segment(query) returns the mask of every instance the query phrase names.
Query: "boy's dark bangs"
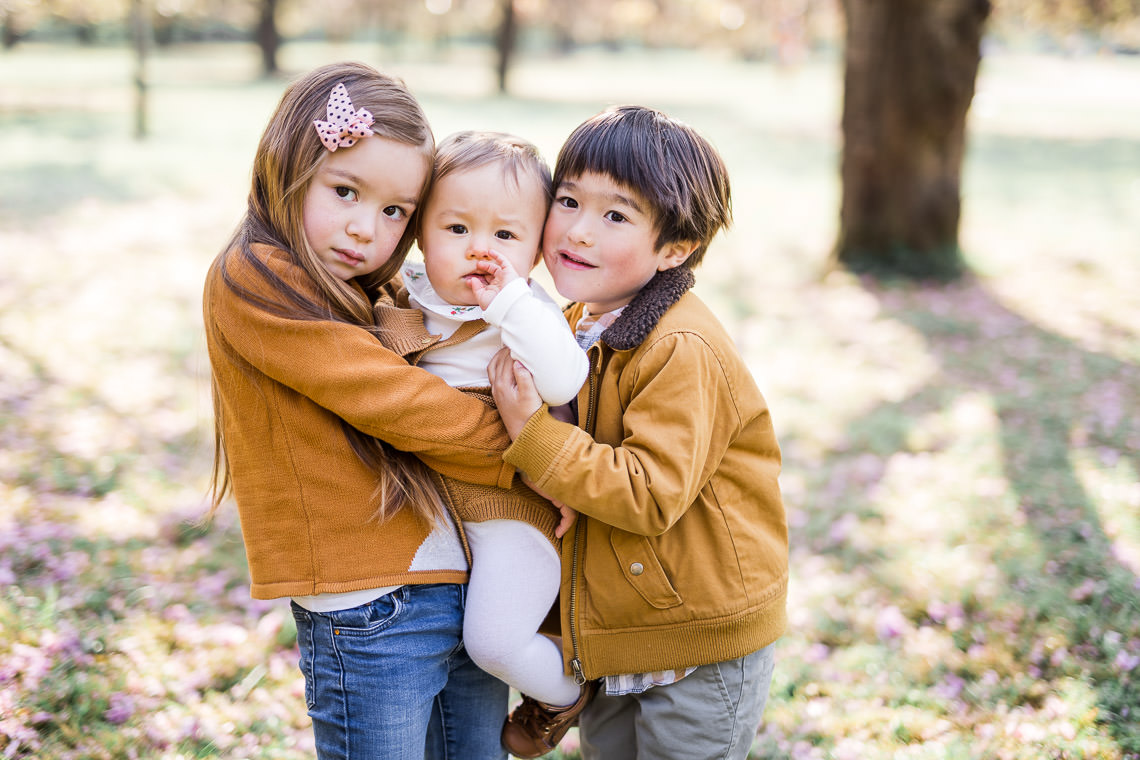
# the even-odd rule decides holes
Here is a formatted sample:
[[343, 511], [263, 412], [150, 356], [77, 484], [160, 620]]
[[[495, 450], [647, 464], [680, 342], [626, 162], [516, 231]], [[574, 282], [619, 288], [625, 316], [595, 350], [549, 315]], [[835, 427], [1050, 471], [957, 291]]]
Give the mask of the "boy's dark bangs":
[[[643, 120], [643, 116], [626, 113], [620, 118], [598, 118], [579, 127], [565, 143], [558, 158], [554, 182], [556, 186], [566, 179], [580, 176], [586, 173], [599, 173], [643, 197], [658, 214], [669, 205], [662, 190], [662, 177], [666, 176], [660, 147], [648, 136], [655, 132], [649, 124], [636, 123]], [[603, 116], [617, 116], [613, 112]]]

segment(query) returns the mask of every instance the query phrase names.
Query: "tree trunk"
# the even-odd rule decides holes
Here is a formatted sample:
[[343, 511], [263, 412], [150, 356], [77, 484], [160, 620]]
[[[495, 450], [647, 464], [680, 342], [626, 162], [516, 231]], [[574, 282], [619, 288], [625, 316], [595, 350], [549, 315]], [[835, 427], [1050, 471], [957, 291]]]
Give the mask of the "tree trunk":
[[267, 77], [277, 74], [279, 70], [277, 55], [281, 42], [276, 22], [276, 11], [279, 0], [262, 0], [259, 20], [256, 32], [256, 41], [261, 51], [263, 75]]
[[501, 0], [502, 15], [497, 37], [497, 66], [496, 70], [499, 93], [507, 93], [507, 79], [517, 35], [517, 15], [513, 0]]
[[921, 279], [950, 279], [962, 273], [962, 262], [958, 241], [961, 166], [964, 152], [966, 115], [974, 93], [983, 27], [991, 8], [989, 0], [842, 0], [847, 22], [840, 227], [832, 262], [853, 271]]
[[130, 8], [132, 34], [135, 57], [134, 79], [135, 91], [135, 138], [142, 141], [148, 134], [148, 103], [146, 63], [150, 45], [151, 27], [148, 6], [146, 0], [132, 0]]
[[16, 13], [9, 7], [5, 7], [0, 13], [0, 23], [3, 27], [2, 36], [2, 43], [3, 49], [8, 50], [13, 48], [19, 40], [20, 36], [17, 25]]

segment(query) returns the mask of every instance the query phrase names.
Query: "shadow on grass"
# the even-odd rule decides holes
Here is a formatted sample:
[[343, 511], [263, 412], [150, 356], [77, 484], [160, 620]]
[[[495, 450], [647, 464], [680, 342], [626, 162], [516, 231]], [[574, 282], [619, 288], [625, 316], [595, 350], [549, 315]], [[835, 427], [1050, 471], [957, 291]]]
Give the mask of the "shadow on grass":
[[[4, 134], [4, 151], [10, 153], [0, 179], [0, 219], [23, 222], [66, 213], [85, 199], [96, 198], [112, 202], [127, 202], [140, 198], [129, 171], [112, 176], [98, 166], [97, 157], [107, 144], [123, 139], [123, 125], [114, 116], [64, 109], [0, 112], [0, 134]], [[32, 155], [11, 155], [30, 150]]]
[[[848, 426], [846, 450], [830, 454], [821, 472], [851, 471], [868, 451], [884, 459], [899, 451], [936, 452], [947, 444], [916, 434], [919, 419], [944, 413], [963, 397], [986, 397], [995, 420], [1000, 462], [993, 462], [994, 473], [1008, 484], [1009, 510], [987, 503], [985, 495], [946, 500], [943, 519], [947, 528], [962, 523], [963, 540], [983, 542], [1005, 585], [996, 592], [996, 601], [1025, 610], [1011, 634], [1022, 665], [1039, 680], [1071, 675], [1089, 683], [1095, 693], [1099, 716], [1126, 757], [1140, 751], [1140, 671], [1123, 664], [1136, 655], [1123, 648], [1140, 639], [1140, 584], [1134, 562], [1124, 561], [1106, 531], [1095, 497], [1081, 479], [1079, 456], [1099, 456], [1099, 467], [1122, 463], [1140, 473], [1140, 431], [1134, 417], [1140, 406], [1140, 366], [1085, 347], [1012, 311], [975, 279], [939, 289], [864, 282], [864, 289], [878, 301], [881, 315], [910, 326], [921, 334], [937, 367], [931, 381], [907, 397], [875, 407]], [[836, 521], [851, 513], [871, 522], [883, 517], [868, 495], [883, 478], [887, 467], [873, 471], [866, 488], [831, 501], [820, 499], [823, 512], [812, 520]], [[866, 549], [845, 545], [836, 549], [848, 569], [862, 567], [884, 588], [897, 588], [898, 580], [884, 559], [892, 550], [878, 542]], [[1033, 651], [1041, 640], [1061, 637], [1052, 659]], [[994, 615], [963, 600], [967, 619]]]
[[[1009, 193], [1049, 191], [1066, 198], [1078, 190], [1084, 196], [1091, 195], [1099, 200], [1122, 201], [1113, 190], [1113, 180], [1125, 184], [1134, 180], [1140, 170], [1140, 140], [1124, 138], [1052, 138], [1017, 135], [978, 134], [970, 137], [968, 174], [985, 170], [990, 176], [1004, 178]], [[1057, 182], [1057, 177], [1064, 177], [1064, 182]]]
[[4, 209], [1, 216], [24, 223], [40, 218], [56, 217], [69, 211], [87, 199], [94, 198], [117, 203], [124, 203], [142, 199], [142, 195], [127, 176], [117, 177], [109, 176], [92, 163], [85, 161], [81, 163], [64, 165], [51, 162], [36, 163], [15, 169], [6, 169], [0, 184], [0, 206]]

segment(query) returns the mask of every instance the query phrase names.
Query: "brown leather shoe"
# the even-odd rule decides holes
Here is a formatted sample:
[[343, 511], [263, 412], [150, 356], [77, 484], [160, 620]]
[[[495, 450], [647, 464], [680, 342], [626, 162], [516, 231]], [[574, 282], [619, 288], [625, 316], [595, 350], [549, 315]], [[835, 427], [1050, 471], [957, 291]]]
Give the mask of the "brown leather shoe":
[[505, 721], [501, 735], [502, 745], [514, 756], [520, 758], [537, 758], [552, 751], [570, 728], [577, 723], [579, 714], [589, 702], [598, 690], [601, 681], [590, 681], [583, 685], [578, 700], [569, 706], [559, 707], [546, 704], [526, 696]]

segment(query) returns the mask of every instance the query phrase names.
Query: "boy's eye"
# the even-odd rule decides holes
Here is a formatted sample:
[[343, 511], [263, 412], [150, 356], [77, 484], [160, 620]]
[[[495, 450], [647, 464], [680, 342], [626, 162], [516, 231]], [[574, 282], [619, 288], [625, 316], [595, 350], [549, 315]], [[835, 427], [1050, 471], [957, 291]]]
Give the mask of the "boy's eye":
[[567, 208], [574, 209], [578, 208], [578, 203], [573, 197], [563, 196], [556, 199], [557, 203]]
[[453, 224], [446, 227], [448, 231], [458, 235], [466, 234], [467, 230], [466, 226], [462, 224]]
[[624, 215], [619, 212], [615, 211], [610, 211], [605, 214], [605, 218], [618, 223], [627, 221], [627, 219]]
[[338, 197], [347, 200], [356, 200], [356, 191], [349, 187], [345, 186], [335, 186], [334, 191]]
[[395, 205], [384, 208], [383, 213], [388, 217], [398, 221], [405, 219], [407, 215], [405, 209]]
[[494, 233], [496, 238], [503, 240], [509, 240], [514, 239], [518, 236], [508, 230], [499, 230]]

